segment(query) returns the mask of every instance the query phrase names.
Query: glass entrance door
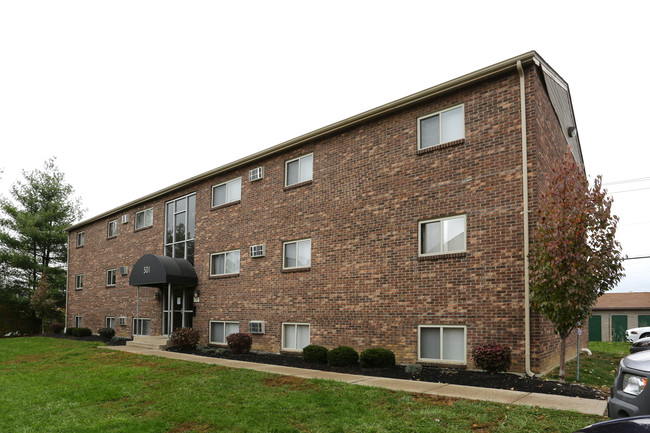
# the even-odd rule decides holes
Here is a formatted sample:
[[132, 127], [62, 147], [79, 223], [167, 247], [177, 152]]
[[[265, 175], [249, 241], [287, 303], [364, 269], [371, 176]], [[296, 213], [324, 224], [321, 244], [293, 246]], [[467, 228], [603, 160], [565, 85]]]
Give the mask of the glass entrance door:
[[170, 335], [176, 329], [182, 327], [192, 327], [193, 323], [193, 288], [172, 288], [165, 289], [163, 301], [163, 335]]

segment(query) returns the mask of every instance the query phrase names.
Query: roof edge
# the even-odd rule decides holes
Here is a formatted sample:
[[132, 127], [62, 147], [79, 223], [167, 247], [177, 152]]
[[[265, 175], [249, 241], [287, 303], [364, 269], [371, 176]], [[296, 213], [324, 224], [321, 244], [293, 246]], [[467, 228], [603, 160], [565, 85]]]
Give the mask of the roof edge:
[[521, 61], [522, 65], [542, 63], [550, 68], [534, 50], [500, 62], [399, 99], [380, 106], [310, 132], [211, 170], [172, 185], [72, 225], [64, 230], [69, 232], [132, 207], [158, 198], [179, 189], [187, 187], [222, 173], [298, 146], [319, 138], [339, 132], [357, 125], [440, 95], [516, 69], [517, 62]]

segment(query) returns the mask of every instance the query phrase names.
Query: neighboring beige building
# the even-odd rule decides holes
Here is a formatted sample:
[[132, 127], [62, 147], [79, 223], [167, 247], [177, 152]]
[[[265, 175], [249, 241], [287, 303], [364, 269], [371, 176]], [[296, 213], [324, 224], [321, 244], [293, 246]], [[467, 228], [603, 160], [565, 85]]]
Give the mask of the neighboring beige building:
[[650, 326], [650, 292], [631, 292], [627, 293], [608, 293], [601, 296], [598, 300], [596, 305], [593, 309], [593, 315], [589, 322], [589, 331], [590, 341], [625, 341], [625, 330], [627, 329], [645, 326]]

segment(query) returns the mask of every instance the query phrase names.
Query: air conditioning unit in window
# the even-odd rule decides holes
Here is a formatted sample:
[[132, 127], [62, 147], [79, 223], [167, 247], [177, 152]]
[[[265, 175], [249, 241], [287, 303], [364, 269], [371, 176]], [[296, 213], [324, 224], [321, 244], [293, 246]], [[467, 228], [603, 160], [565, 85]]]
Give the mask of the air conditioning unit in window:
[[254, 334], [264, 334], [265, 332], [265, 322], [261, 321], [250, 321], [249, 324], [249, 333]]
[[129, 219], [129, 215], [127, 214], [123, 215], [122, 214], [121, 221], [124, 224], [128, 223]]
[[120, 276], [121, 275], [123, 276], [128, 274], [128, 266], [123, 266], [119, 268], [120, 272]]
[[249, 171], [249, 181], [254, 181], [258, 180], [263, 179], [264, 173], [264, 169], [263, 167], [259, 167]]
[[126, 317], [122, 316], [120, 317], [119, 318], [119, 325], [122, 326], [126, 326]]
[[256, 245], [250, 246], [250, 256], [251, 258], [255, 258], [264, 257], [265, 255], [265, 244], [258, 244], [260, 245]]

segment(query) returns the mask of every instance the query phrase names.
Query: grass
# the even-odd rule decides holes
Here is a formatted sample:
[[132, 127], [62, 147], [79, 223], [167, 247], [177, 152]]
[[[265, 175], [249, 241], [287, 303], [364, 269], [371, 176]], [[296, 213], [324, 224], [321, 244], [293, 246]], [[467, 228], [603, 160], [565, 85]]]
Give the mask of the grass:
[[[613, 385], [619, 363], [621, 359], [629, 354], [630, 343], [620, 342], [590, 342], [589, 348], [592, 352], [592, 356], [588, 356], [583, 353], [580, 356], [580, 383], [592, 387], [602, 390], [604, 392], [609, 393], [609, 388]], [[577, 363], [575, 359], [566, 363], [565, 368], [565, 378], [567, 382], [576, 383], [576, 369]], [[558, 369], [555, 369], [545, 377], [549, 379], [558, 379]]]
[[513, 406], [405, 393], [323, 380], [311, 380], [126, 353], [95, 348], [97, 343], [37, 337], [0, 340], [0, 432], [100, 432], [104, 433], [119, 432], [274, 432], [279, 433], [312, 432], [570, 432], [603, 419], [602, 417], [522, 406]]

